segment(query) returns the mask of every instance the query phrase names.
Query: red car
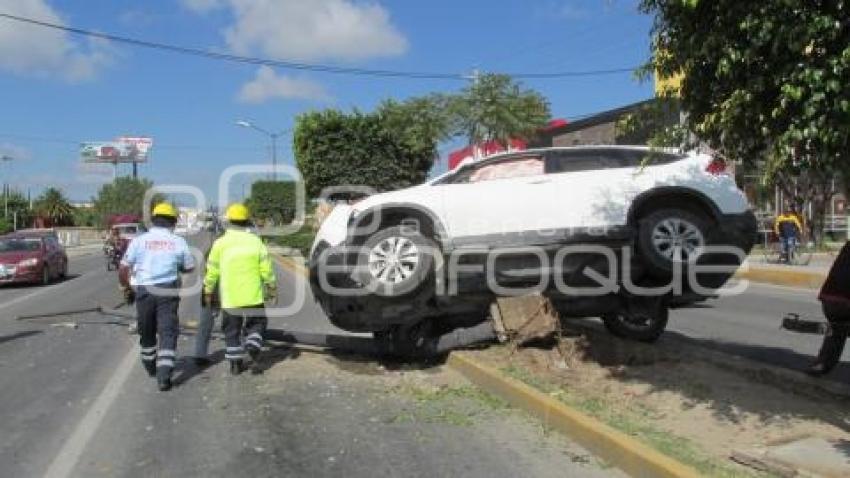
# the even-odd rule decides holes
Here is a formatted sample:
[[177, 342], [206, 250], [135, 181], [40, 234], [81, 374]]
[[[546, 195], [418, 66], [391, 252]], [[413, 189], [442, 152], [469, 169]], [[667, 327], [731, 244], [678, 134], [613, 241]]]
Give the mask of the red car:
[[15, 233], [0, 236], [0, 284], [17, 283], [34, 283], [49, 284], [52, 280], [66, 277], [68, 269], [68, 258], [63, 246], [59, 242], [54, 231], [20, 231]]

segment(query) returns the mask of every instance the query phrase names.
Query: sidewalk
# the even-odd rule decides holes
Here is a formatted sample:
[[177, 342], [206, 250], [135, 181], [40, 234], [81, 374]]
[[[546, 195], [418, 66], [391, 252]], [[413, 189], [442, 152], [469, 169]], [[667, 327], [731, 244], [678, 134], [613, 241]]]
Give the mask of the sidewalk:
[[829, 271], [830, 264], [825, 264], [802, 266], [792, 266], [780, 264], [769, 264], [748, 258], [735, 274], [735, 278], [748, 280], [754, 282], [792, 287], [800, 287], [806, 289], [820, 289]]

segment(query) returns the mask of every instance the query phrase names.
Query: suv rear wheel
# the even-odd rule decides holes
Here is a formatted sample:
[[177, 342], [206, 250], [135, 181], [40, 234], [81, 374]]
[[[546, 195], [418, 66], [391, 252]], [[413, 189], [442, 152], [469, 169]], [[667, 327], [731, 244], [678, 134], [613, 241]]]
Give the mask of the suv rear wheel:
[[706, 244], [709, 220], [703, 216], [683, 209], [669, 208], [655, 211], [642, 218], [639, 223], [637, 249], [652, 274], [658, 276], [669, 276], [677, 262], [682, 263], [683, 269], [687, 263], [695, 258]]

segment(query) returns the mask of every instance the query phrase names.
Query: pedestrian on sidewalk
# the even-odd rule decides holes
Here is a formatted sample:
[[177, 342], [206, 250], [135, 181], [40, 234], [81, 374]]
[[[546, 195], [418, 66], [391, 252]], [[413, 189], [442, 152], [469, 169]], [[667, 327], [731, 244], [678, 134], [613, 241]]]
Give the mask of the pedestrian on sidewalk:
[[263, 343], [263, 337], [267, 324], [265, 301], [273, 301], [276, 296], [276, 280], [267, 248], [260, 237], [253, 233], [248, 208], [242, 204], [237, 203], [228, 207], [225, 216], [229, 226], [224, 234], [214, 242], [208, 258], [204, 286], [204, 301], [208, 304], [212, 303], [214, 288], [219, 287], [226, 346], [226, 357], [230, 363], [231, 374], [237, 375], [242, 372], [245, 352], [257, 363]]
[[818, 298], [822, 304], [823, 312], [830, 325], [830, 329], [825, 336], [816, 361], [806, 370], [810, 375], [821, 376], [832, 370], [839, 362], [846, 342], [850, 325], [850, 241], [844, 245], [836, 258], [820, 291]]
[[194, 268], [194, 259], [185, 240], [173, 232], [178, 216], [176, 209], [168, 203], [160, 203], [153, 209], [152, 218], [153, 227], [147, 232], [132, 239], [120, 263], [119, 280], [130, 302], [136, 302], [138, 331], [140, 335], [141, 359], [146, 372], [157, 379], [159, 390], [166, 391], [172, 387], [171, 378], [176, 358], [176, 348], [179, 331], [178, 311], [181, 274], [191, 272]]

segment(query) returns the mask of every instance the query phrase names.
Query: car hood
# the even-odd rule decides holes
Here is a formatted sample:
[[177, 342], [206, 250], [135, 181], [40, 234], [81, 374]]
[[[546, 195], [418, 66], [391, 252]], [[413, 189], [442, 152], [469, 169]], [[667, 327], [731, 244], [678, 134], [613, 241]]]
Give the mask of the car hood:
[[356, 212], [362, 211], [381, 204], [398, 203], [413, 202], [418, 201], [424, 191], [428, 190], [432, 185], [426, 184], [419, 185], [403, 189], [372, 195], [353, 205], [352, 209]]
[[0, 253], [0, 264], [16, 264], [26, 259], [33, 258], [40, 258], [40, 253], [33, 251], [16, 251], [12, 252], [4, 252]]

